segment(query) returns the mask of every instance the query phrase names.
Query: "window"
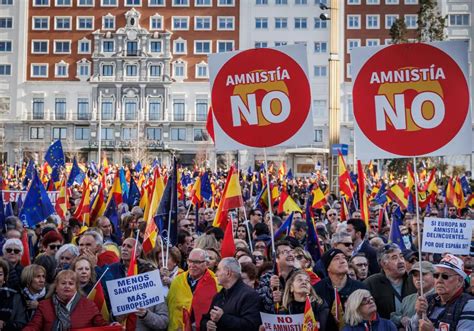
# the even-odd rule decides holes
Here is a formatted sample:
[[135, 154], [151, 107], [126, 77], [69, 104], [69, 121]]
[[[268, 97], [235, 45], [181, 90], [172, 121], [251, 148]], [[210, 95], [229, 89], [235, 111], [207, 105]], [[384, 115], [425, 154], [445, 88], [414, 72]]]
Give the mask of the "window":
[[114, 106], [114, 102], [112, 98], [103, 98], [101, 104], [101, 119], [104, 120], [113, 120], [115, 119]]
[[80, 120], [90, 120], [89, 103], [89, 102], [88, 98], [78, 98], [77, 105], [77, 119]]
[[398, 18], [399, 18], [399, 15], [392, 14], [394, 15], [385, 15], [385, 27], [386, 29], [390, 29]]
[[13, 28], [13, 18], [9, 17], [0, 17], [0, 29], [9, 29]]
[[138, 42], [136, 41], [127, 41], [126, 46], [127, 56], [138, 56], [139, 54], [138, 46]]
[[13, 5], [13, 0], [0, 0], [0, 5]]
[[71, 52], [71, 46], [70, 48], [71, 42], [69, 41], [54, 41], [54, 53], [57, 54], [70, 54]]
[[350, 29], [360, 29], [360, 15], [347, 15], [347, 28]]
[[187, 17], [178, 17], [174, 16], [172, 19], [173, 25], [173, 30], [188, 30], [189, 28], [189, 18]]
[[88, 127], [81, 127], [77, 126], [79, 127], [75, 127], [75, 140], [88, 140], [90, 137], [90, 128]]
[[275, 29], [287, 29], [288, 27], [288, 19], [286, 18], [278, 17], [276, 18], [275, 19]]
[[185, 119], [185, 103], [184, 99], [175, 99], [173, 102], [173, 120], [176, 121], [184, 121]]
[[346, 63], [346, 77], [348, 78], [352, 78], [352, 67], [351, 63]]
[[55, 17], [55, 30], [71, 30], [71, 17]]
[[48, 77], [48, 64], [32, 64], [31, 76], [34, 77]]
[[295, 0], [295, 5], [306, 5], [308, 4], [307, 0]]
[[146, 129], [146, 139], [149, 140], [161, 140], [161, 128], [158, 128], [150, 127]]
[[44, 118], [44, 98], [33, 98], [32, 111], [33, 119], [36, 120], [43, 120]]
[[418, 17], [415, 13], [415, 15], [405, 15], [405, 23], [407, 27], [407, 29], [416, 29], [417, 27], [417, 23]]
[[268, 0], [256, 0], [256, 5], [268, 5]]
[[205, 121], [207, 120], [208, 112], [208, 100], [206, 99], [197, 99], [196, 102], [196, 121]]
[[195, 41], [194, 49], [194, 53], [197, 54], [208, 54], [212, 52], [211, 45], [211, 41]]
[[359, 39], [347, 39], [347, 53], [350, 53], [354, 47], [360, 47], [361, 43], [361, 40]]
[[131, 77], [139, 76], [138, 75], [138, 66], [135, 64], [127, 64], [125, 67], [126, 70], [125, 71], [126, 76]]
[[137, 118], [137, 107], [138, 105], [136, 100], [128, 99], [126, 99], [124, 107], [124, 119], [127, 120], [136, 120]]
[[195, 6], [198, 7], [208, 7], [212, 6], [212, 0], [195, 0]]
[[119, 0], [101, 0], [101, 6], [106, 7], [110, 7], [117, 6], [117, 1]]
[[33, 0], [33, 4], [35, 7], [38, 6], [49, 6], [50, 4], [49, 0]]
[[56, 6], [61, 7], [70, 7], [72, 4], [72, 0], [55, 0], [56, 4]]
[[66, 139], [67, 135], [67, 128], [63, 127], [53, 127], [52, 130], [52, 137], [55, 141], [56, 140]]
[[102, 17], [102, 28], [105, 30], [114, 30], [115, 28], [115, 17], [111, 15], [107, 15], [107, 16]]
[[385, 0], [385, 4], [390, 5], [395, 5], [399, 4], [399, 0]]
[[234, 50], [234, 41], [218, 41], [217, 44], [217, 52], [229, 52]]
[[234, 24], [235, 18], [232, 16], [219, 16], [218, 19], [218, 25], [217, 29], [220, 30], [234, 30]]
[[94, 0], [78, 0], [78, 6], [94, 6]]
[[313, 132], [315, 132], [314, 141], [317, 142], [322, 142], [323, 140], [323, 131], [321, 129], [317, 129]]
[[6, 113], [10, 111], [10, 97], [6, 96], [2, 96], [4, 97], [0, 97], [0, 113]]
[[360, 4], [360, 0], [347, 0], [347, 4], [350, 5], [358, 5]]
[[268, 42], [262, 41], [256, 41], [254, 45], [255, 48], [264, 48], [268, 47]]
[[163, 17], [156, 14], [155, 15], [150, 17], [150, 30], [162, 30], [163, 28]]
[[33, 40], [32, 43], [32, 51], [30, 51], [34, 54], [47, 54], [48, 52], [48, 47], [49, 41], [45, 40]]
[[380, 4], [380, 0], [367, 0], [367, 5], [378, 5]]
[[101, 128], [101, 140], [113, 140], [114, 138], [114, 129], [112, 128]]
[[77, 20], [77, 30], [93, 30], [94, 28], [94, 26], [93, 21], [94, 17], [78, 17]]
[[449, 17], [449, 25], [452, 26], [469, 26], [470, 16], [469, 14], [450, 14]]
[[307, 18], [304, 18], [298, 17], [294, 19], [294, 28], [297, 29], [307, 29]]
[[195, 30], [211, 30], [211, 17], [202, 17], [196, 16], [195, 19]]
[[171, 140], [174, 141], [185, 141], [186, 139], [186, 129], [184, 128], [171, 128]]
[[125, 6], [141, 6], [141, 0], [126, 0], [125, 2]]
[[404, 3], [407, 5], [416, 5], [418, 4], [418, 0], [404, 0]]
[[327, 42], [314, 42], [314, 52], [317, 53], [327, 53]]
[[196, 74], [195, 72], [196, 78], [207, 78], [209, 77], [208, 72], [208, 66], [206, 63], [202, 62], [198, 64], [196, 64]]
[[55, 101], [55, 119], [58, 120], [66, 120], [66, 99], [64, 98], [56, 98]]
[[314, 29], [327, 29], [327, 22], [326, 20], [322, 20], [319, 18], [314, 18]]
[[172, 0], [173, 2], [173, 6], [189, 6], [189, 0]]
[[315, 66], [314, 67], [314, 77], [326, 77], [327, 75], [327, 66], [321, 65], [317, 65]]
[[49, 17], [34, 17], [32, 18], [33, 22], [33, 30], [49, 30]]
[[68, 64], [63, 61], [59, 62], [61, 63], [56, 63], [55, 66], [55, 77], [62, 78], [68, 77]]
[[194, 141], [207, 141], [209, 138], [207, 133], [205, 129], [204, 129], [198, 128], [200, 129], [194, 129]]
[[218, 0], [218, 6], [234, 6], [234, 0]]
[[275, 0], [275, 4], [278, 5], [287, 5], [288, 3], [288, 1], [286, 0]]
[[366, 42], [366, 46], [372, 47], [375, 46], [379, 46], [380, 44], [380, 40], [378, 39], [367, 39]]
[[177, 54], [186, 54], [187, 52], [187, 46], [186, 41], [181, 39], [178, 39], [174, 41], [174, 53]]
[[0, 76], [10, 76], [11, 74], [11, 64], [0, 64]]
[[150, 44], [150, 52], [155, 53], [161, 53], [162, 51], [162, 42], [160, 41], [151, 41]]
[[137, 129], [135, 128], [122, 128], [122, 140], [132, 140], [137, 139]]
[[111, 64], [103, 64], [102, 67], [102, 76], [104, 76], [109, 77], [114, 76], [114, 66]]
[[148, 1], [150, 7], [165, 6], [165, 0], [148, 0]]
[[107, 40], [102, 42], [102, 49], [104, 53], [109, 53], [114, 52], [114, 41]]
[[78, 54], [90, 54], [91, 52], [91, 41], [86, 39], [84, 39], [78, 41]]
[[35, 140], [44, 139], [44, 128], [42, 127], [30, 127], [30, 139]]
[[268, 18], [258, 17], [256, 18], [255, 19], [255, 28], [258, 29], [268, 29]]
[[288, 43], [285, 41], [275, 41], [274, 44], [276, 47], [283, 46], [287, 45]]
[[150, 99], [148, 107], [149, 107], [149, 120], [161, 120], [161, 100], [156, 98], [151, 98], [153, 99]]
[[184, 62], [176, 62], [175, 64], [174, 62], [173, 69], [174, 77], [179, 78], [185, 78], [186, 74], [186, 66]]
[[369, 29], [379, 29], [380, 27], [379, 20], [380, 22], [380, 15], [366, 15], [366, 28]]
[[149, 69], [149, 73], [150, 77], [161, 77], [162, 67], [161, 65], [150, 65]]
[[313, 100], [313, 118], [317, 120], [323, 120], [327, 119], [328, 115], [327, 102], [326, 100]]

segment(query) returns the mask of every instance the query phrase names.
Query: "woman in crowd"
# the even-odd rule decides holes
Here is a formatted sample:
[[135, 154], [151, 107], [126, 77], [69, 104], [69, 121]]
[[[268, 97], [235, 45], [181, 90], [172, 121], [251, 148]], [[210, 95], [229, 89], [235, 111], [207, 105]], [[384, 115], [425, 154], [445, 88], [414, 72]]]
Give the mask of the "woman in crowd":
[[77, 274], [71, 270], [64, 270], [59, 272], [52, 287], [50, 288], [47, 299], [40, 302], [39, 306], [33, 318], [23, 330], [28, 331], [52, 330], [57, 331], [68, 330], [74, 328], [84, 328], [107, 325], [107, 323], [103, 318], [94, 302], [82, 296], [79, 291], [80, 285]]
[[95, 269], [93, 264], [89, 258], [85, 256], [79, 256], [72, 264], [71, 268], [77, 275], [79, 281], [80, 287], [85, 296], [87, 296], [93, 288], [96, 281]]
[[9, 270], [6, 278], [7, 280], [7, 287], [11, 288], [17, 291], [20, 291], [20, 283], [21, 275], [23, 268], [20, 262], [23, 252], [23, 247], [22, 242], [18, 239], [7, 239], [2, 249], [4, 257], [8, 263]]
[[285, 286], [282, 303], [283, 309], [287, 314], [300, 314], [304, 313], [306, 298], [309, 296], [314, 314], [316, 319], [319, 323], [319, 330], [336, 330], [337, 326], [336, 322], [332, 316], [327, 305], [316, 293], [314, 289], [311, 285], [310, 276], [303, 270], [298, 270], [292, 274], [292, 275], [288, 280]]
[[249, 237], [248, 233], [247, 228], [244, 224], [240, 224], [237, 228], [236, 238], [239, 239], [243, 240], [249, 245], [250, 245], [249, 241]]
[[252, 254], [253, 259], [255, 262], [256, 267], [259, 268], [263, 265], [264, 262], [266, 262], [266, 258], [264, 254], [260, 251], [258, 250], [254, 250]]
[[32, 264], [24, 268], [21, 275], [21, 280], [23, 288], [21, 293], [25, 307], [26, 318], [26, 322], [29, 322], [33, 317], [37, 308], [38, 308], [39, 302], [45, 298], [47, 290], [46, 287], [46, 270], [41, 266], [36, 264]]
[[180, 267], [179, 269], [179, 265], [182, 259], [180, 250], [176, 247], [170, 247], [169, 252], [167, 267], [163, 268], [163, 263], [165, 263], [165, 255], [162, 255], [161, 250], [157, 252], [157, 260], [160, 267], [160, 273], [162, 277], [163, 285], [170, 287], [169, 286], [172, 280], [178, 275], [184, 271]]
[[342, 331], [363, 331], [367, 330], [378, 331], [376, 330], [397, 331], [395, 326], [391, 321], [379, 317], [377, 313], [377, 308], [374, 299], [368, 290], [360, 289], [353, 292], [348, 298], [346, 302], [344, 317], [346, 325]]
[[305, 251], [302, 247], [296, 247], [294, 251], [294, 254], [296, 259], [295, 263], [295, 267], [298, 268], [305, 270], [308, 275], [310, 276], [311, 284], [311, 285], [315, 285], [316, 283], [320, 281], [320, 279], [318, 275], [314, 272], [313, 271], [313, 261], [311, 256], [309, 252]]
[[5, 286], [9, 273], [9, 263], [0, 257], [0, 331], [21, 330], [26, 324], [25, 308], [22, 302], [20, 295], [14, 290]]
[[57, 272], [61, 271], [62, 270], [66, 270], [70, 268], [71, 264], [76, 257], [79, 256], [79, 250], [77, 246], [72, 244], [65, 244], [56, 252], [55, 257], [57, 265]]

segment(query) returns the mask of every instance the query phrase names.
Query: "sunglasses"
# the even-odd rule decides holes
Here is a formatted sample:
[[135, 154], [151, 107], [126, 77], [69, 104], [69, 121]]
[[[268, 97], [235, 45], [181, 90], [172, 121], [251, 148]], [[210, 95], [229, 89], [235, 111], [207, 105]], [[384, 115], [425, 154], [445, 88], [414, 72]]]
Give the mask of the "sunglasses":
[[443, 273], [434, 273], [433, 276], [436, 280], [437, 279], [440, 277], [444, 280], [448, 280], [449, 278], [454, 276], [458, 276], [458, 274], [451, 274], [451, 275]]
[[18, 249], [6, 248], [6, 252], [11, 254], [13, 252], [14, 254], [18, 254], [22, 251]]
[[296, 259], [298, 260], [302, 260], [305, 259], [304, 255], [296, 255]]
[[346, 247], [353, 247], [353, 243], [345, 243], [341, 242], [340, 244], [344, 245]]
[[51, 244], [47, 246], [49, 247], [49, 248], [53, 250], [61, 248], [62, 245], [59, 245]]
[[259, 255], [255, 255], [253, 256], [255, 260], [263, 260], [264, 259], [263, 256]]
[[264, 215], [260, 214], [254, 214], [255, 216], [262, 217]]
[[330, 213], [332, 214], [328, 214], [329, 217], [338, 215], [334, 213]]
[[362, 305], [366, 305], [374, 302], [374, 299], [371, 295], [370, 297], [366, 297], [362, 299], [361, 304]]

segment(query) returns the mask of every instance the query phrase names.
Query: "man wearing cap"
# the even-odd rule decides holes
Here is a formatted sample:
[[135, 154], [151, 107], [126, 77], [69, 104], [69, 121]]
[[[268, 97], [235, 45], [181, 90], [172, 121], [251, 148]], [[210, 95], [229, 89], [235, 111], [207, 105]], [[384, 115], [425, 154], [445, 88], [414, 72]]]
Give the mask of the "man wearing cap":
[[414, 285], [418, 292], [410, 295], [409, 295], [403, 299], [400, 307], [395, 312], [391, 314], [391, 321], [399, 328], [406, 329], [410, 323], [410, 318], [416, 313], [415, 308], [415, 304], [417, 299], [420, 294], [421, 285], [420, 278], [420, 271], [422, 275], [423, 295], [427, 296], [434, 293], [434, 267], [429, 261], [423, 261], [421, 262], [416, 262], [409, 273], [412, 275]]
[[379, 315], [383, 318], [390, 319], [390, 314], [400, 307], [403, 299], [407, 296], [416, 292], [415, 288], [412, 281], [406, 271], [405, 261], [398, 245], [394, 244], [386, 244], [380, 249], [378, 257], [379, 263], [382, 269], [380, 273], [374, 274], [368, 277], [364, 282], [369, 289], [375, 301]]
[[457, 257], [451, 254], [446, 254], [439, 264], [435, 265], [434, 279], [435, 293], [431, 294], [426, 297], [418, 297], [415, 306], [416, 314], [410, 319], [410, 326], [412, 330], [472, 330], [474, 327], [474, 297], [464, 292], [465, 280], [467, 276], [463, 270], [463, 261]]

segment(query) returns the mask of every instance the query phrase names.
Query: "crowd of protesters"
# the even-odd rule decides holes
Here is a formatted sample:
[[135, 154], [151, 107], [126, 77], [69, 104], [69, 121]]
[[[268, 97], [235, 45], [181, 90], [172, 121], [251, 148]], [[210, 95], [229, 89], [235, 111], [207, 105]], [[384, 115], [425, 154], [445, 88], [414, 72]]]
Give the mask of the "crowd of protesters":
[[[76, 184], [71, 187], [70, 208], [64, 220], [53, 214], [33, 228], [27, 228], [16, 215], [6, 217], [0, 243], [0, 330], [64, 330], [111, 325], [133, 330], [263, 330], [260, 313], [281, 314], [303, 314], [308, 297], [320, 330], [468, 330], [474, 328], [474, 291], [470, 283], [474, 264], [470, 255], [434, 254], [419, 254], [424, 216], [472, 219], [472, 210], [453, 207], [441, 196], [421, 212], [419, 223], [414, 213], [402, 211], [400, 228], [403, 246], [390, 241], [391, 220], [398, 206], [394, 201], [388, 203], [387, 214], [379, 221], [379, 206], [371, 204], [368, 223], [362, 220], [360, 211], [353, 205], [350, 215], [341, 220], [341, 202], [330, 195], [324, 205], [311, 211], [318, 240], [319, 259], [310, 253], [307, 217], [304, 212], [293, 211], [291, 228], [282, 235], [272, 239], [289, 216], [288, 212], [279, 213], [275, 207], [272, 213], [255, 199], [259, 193], [251, 188], [252, 182], [243, 175], [240, 179], [245, 206], [228, 214], [228, 221], [233, 223], [235, 253], [233, 257], [221, 258], [224, 230], [213, 226], [218, 204], [204, 203], [192, 207], [189, 195], [181, 201], [177, 209], [177, 245], [167, 248], [167, 241], [158, 236], [153, 250], [145, 255], [142, 248], [146, 226], [143, 209], [136, 205], [121, 204], [117, 206], [120, 230], [105, 215], [91, 221], [88, 227], [72, 216], [82, 198], [81, 186]], [[169, 289], [165, 302], [146, 308], [139, 308], [136, 313], [106, 318], [95, 302], [87, 298], [101, 277], [107, 306], [111, 312], [110, 301], [106, 288], [108, 280], [125, 277], [134, 255], [138, 256], [138, 274], [159, 269], [163, 286]], [[301, 209], [306, 210], [311, 178], [297, 178], [285, 181], [286, 188]], [[225, 173], [214, 177], [217, 190], [225, 183]], [[16, 189], [21, 178], [11, 178], [9, 185], [3, 189]], [[32, 262], [28, 265], [22, 263], [26, 248]], [[99, 180], [92, 179], [94, 190], [99, 188]], [[111, 169], [108, 180], [112, 184], [114, 173]], [[25, 231], [27, 235], [27, 248], [24, 239]]]

